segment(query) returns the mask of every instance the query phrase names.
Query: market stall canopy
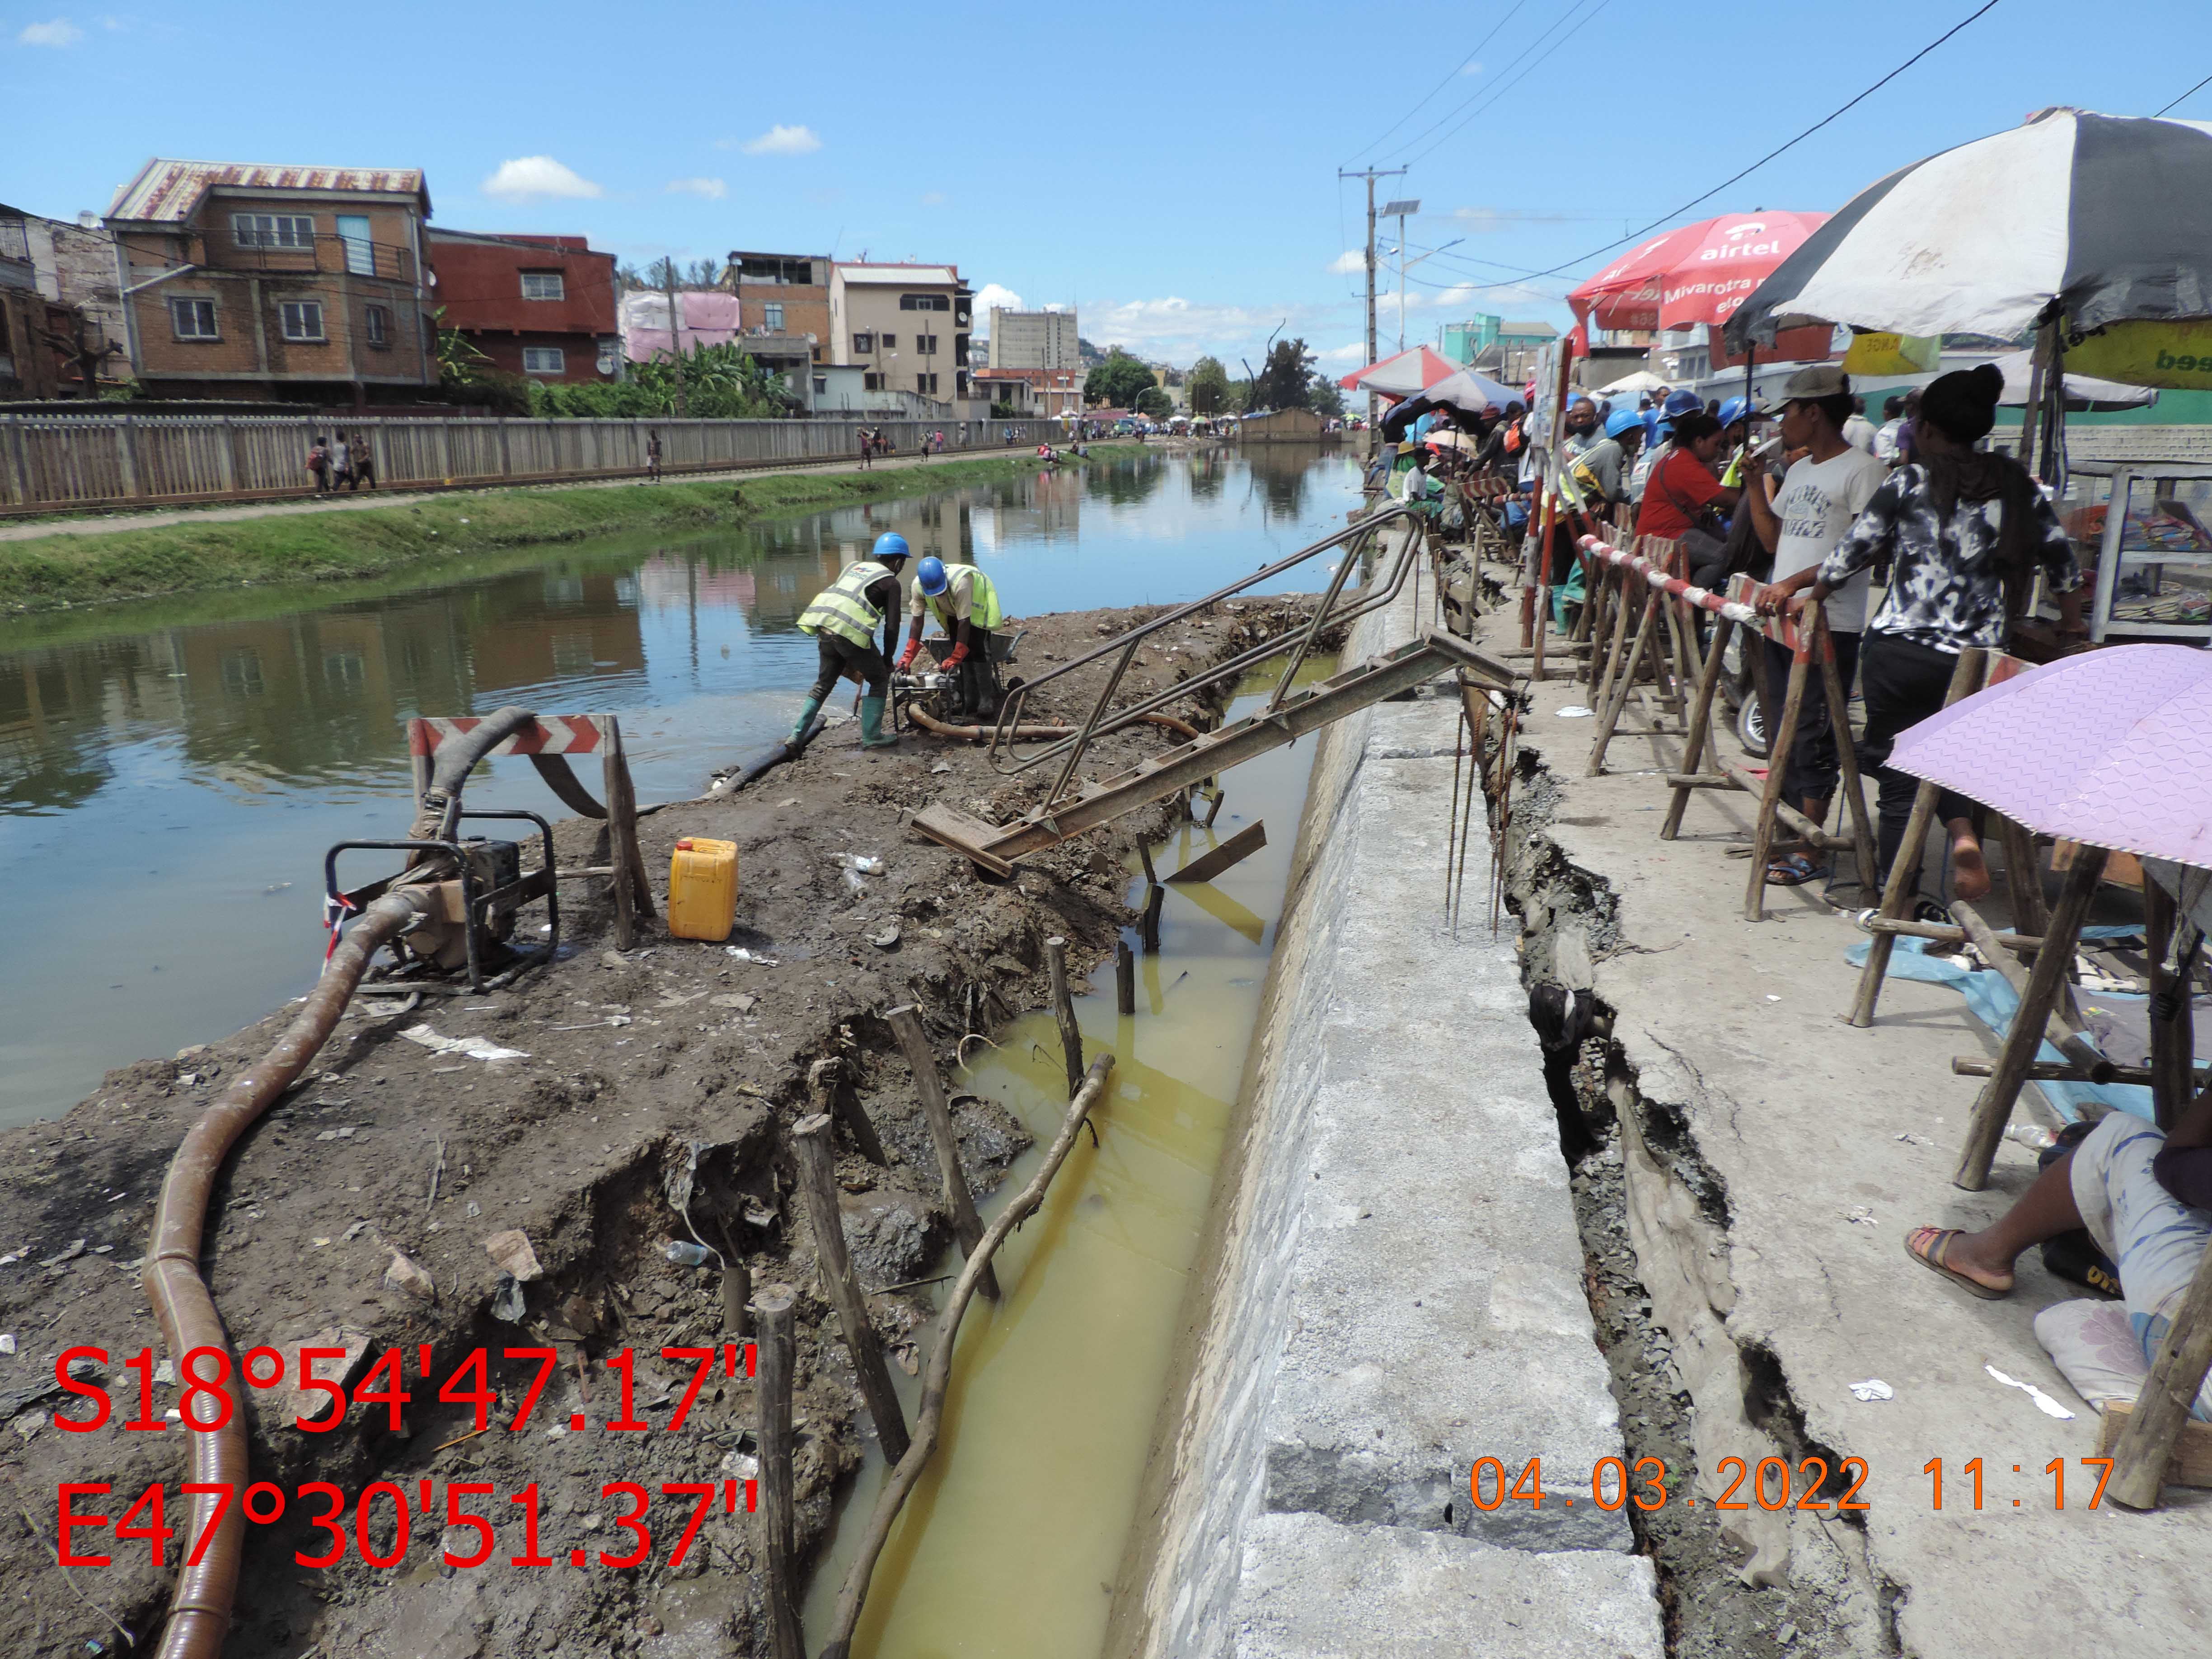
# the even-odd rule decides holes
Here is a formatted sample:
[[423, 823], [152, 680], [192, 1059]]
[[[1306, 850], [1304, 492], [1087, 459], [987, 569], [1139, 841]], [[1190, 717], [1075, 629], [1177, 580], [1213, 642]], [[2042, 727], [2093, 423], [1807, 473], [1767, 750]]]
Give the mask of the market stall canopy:
[[1580, 325], [1609, 330], [1656, 330], [1724, 323], [1753, 293], [1816, 232], [1827, 217], [1824, 214], [1778, 211], [1726, 216], [1682, 226], [1647, 240], [1572, 290], [1566, 298]]
[[[2070, 407], [2136, 407], [2154, 404], [2159, 395], [2157, 389], [2070, 372], [2065, 374], [2065, 393]], [[1996, 359], [1995, 365], [2004, 376], [2005, 386], [1999, 401], [2002, 406], [2023, 406], [2027, 404], [2031, 389], [2033, 352], [2025, 349]], [[1914, 377], [1924, 384], [1936, 378], [1932, 374]]]
[[1527, 402], [1523, 395], [1471, 369], [1462, 369], [1427, 388], [1425, 395], [1431, 406], [1448, 406], [1468, 413], [1480, 414], [1486, 405], [1502, 413], [1510, 402]]
[[[2020, 342], [2054, 303], [2065, 318], [2069, 361], [2080, 368], [2116, 372], [2081, 335], [2183, 319], [2212, 319], [2212, 218], [2196, 205], [2212, 198], [2212, 124], [2111, 116], [2062, 109], [2042, 112], [2021, 127], [1967, 143], [1902, 168], [1864, 190], [1784, 261], [1725, 325], [1729, 346], [1770, 343], [1777, 330], [1820, 321], [1912, 336], [1974, 333]], [[2197, 377], [2145, 383], [2212, 386], [2212, 362], [2197, 372], [2195, 353], [2168, 352]]]
[[1396, 398], [1419, 392], [1453, 375], [1461, 367], [1425, 345], [1415, 347], [1346, 374], [1339, 383], [1343, 389], [1371, 391]]
[[2136, 644], [2087, 652], [2041, 665], [1960, 701], [1899, 735], [1888, 765], [1954, 790], [2036, 831], [2148, 858], [2212, 868], [2212, 653], [2181, 645]]
[[1654, 391], [1668, 384], [1662, 378], [1647, 370], [1639, 370], [1598, 389], [1598, 396], [1637, 395]]

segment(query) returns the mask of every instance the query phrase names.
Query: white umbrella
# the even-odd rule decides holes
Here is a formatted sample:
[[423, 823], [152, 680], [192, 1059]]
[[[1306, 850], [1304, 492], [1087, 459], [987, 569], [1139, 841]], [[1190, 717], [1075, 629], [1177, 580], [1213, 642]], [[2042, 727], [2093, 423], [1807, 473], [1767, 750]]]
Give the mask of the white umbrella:
[[[2142, 406], [2155, 403], [2159, 395], [2157, 390], [2069, 372], [2064, 377], [2066, 396], [2070, 402], [2124, 406]], [[2027, 404], [2032, 380], [2033, 351], [2025, 349], [1996, 359], [1995, 363], [2005, 378], [2005, 387], [1999, 402], [2004, 406], [2022, 406]]]
[[1423, 395], [1431, 404], [1445, 405], [1478, 415], [1488, 404], [1502, 413], [1510, 402], [1527, 402], [1523, 394], [1467, 368], [1457, 372], [1428, 387]]
[[1638, 370], [1600, 389], [1599, 395], [1636, 394], [1655, 391], [1668, 383], [1648, 370]]

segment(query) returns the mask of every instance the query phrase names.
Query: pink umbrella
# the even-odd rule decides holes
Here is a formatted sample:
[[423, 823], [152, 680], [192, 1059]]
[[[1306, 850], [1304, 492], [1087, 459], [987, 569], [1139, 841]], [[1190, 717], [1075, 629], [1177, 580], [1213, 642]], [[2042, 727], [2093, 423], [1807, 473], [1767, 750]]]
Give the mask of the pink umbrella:
[[1900, 734], [1888, 764], [1981, 802], [2033, 830], [2136, 855], [2212, 868], [2212, 652], [2179, 645], [2140, 644], [2093, 651], [2036, 667], [1955, 704]]
[[1722, 324], [1829, 216], [1824, 213], [1760, 212], [1726, 216], [1680, 227], [1647, 240], [1571, 291], [1567, 301], [1581, 323], [1607, 330], [1653, 330]]
[[1447, 359], [1425, 345], [1411, 349], [1347, 374], [1339, 381], [1341, 388], [1372, 391], [1393, 397], [1403, 397], [1421, 392], [1458, 372], [1462, 366]]

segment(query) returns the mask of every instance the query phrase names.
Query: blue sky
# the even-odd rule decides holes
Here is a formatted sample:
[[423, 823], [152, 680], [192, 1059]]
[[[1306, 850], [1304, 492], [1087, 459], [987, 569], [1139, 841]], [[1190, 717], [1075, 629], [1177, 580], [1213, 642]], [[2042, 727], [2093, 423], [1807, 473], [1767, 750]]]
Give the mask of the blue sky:
[[[1416, 256], [1405, 320], [1408, 343], [1477, 311], [1564, 320], [1566, 277], [1523, 276], [1596, 252], [1718, 182], [1849, 98], [1977, 8], [1981, 0], [1854, 0], [1850, 6], [1720, 0], [1673, 9], [1629, 0], [1491, 0], [1474, 4], [1273, 3], [753, 7], [670, 3], [630, 9], [568, 3], [280, 6], [222, 1], [113, 10], [0, 3], [0, 201], [60, 217], [100, 208], [148, 155], [426, 168], [439, 224], [489, 231], [579, 232], [627, 258], [716, 257], [734, 247], [956, 262], [975, 286], [1080, 308], [1085, 336], [1183, 364], [1201, 351], [1252, 357], [1279, 323], [1335, 365], [1352, 362], [1361, 333], [1359, 276], [1334, 269], [1360, 240], [1362, 195], [1340, 165], [1411, 166], [1382, 188], [1423, 202], [1407, 236]], [[2202, 0], [2006, 1], [1832, 125], [1687, 216], [1758, 208], [1832, 209], [1888, 169], [2058, 104], [2147, 115], [2212, 70]], [[2173, 113], [2212, 119], [2212, 87]], [[1395, 293], [1382, 320], [1386, 345], [1398, 336]]]

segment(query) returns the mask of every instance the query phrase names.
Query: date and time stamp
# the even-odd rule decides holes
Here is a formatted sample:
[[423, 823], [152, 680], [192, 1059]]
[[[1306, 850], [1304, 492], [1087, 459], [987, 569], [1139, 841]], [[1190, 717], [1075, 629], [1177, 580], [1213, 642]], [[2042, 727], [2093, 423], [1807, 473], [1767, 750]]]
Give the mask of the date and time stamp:
[[[1871, 1474], [1866, 1460], [1847, 1456], [1833, 1469], [1820, 1456], [1807, 1457], [1795, 1464], [1778, 1455], [1751, 1462], [1737, 1457], [1721, 1458], [1706, 1488], [1716, 1495], [1698, 1498], [1695, 1473], [1652, 1458], [1602, 1458], [1589, 1469], [1586, 1488], [1577, 1470], [1570, 1485], [1547, 1487], [1541, 1458], [1529, 1458], [1516, 1469], [1498, 1458], [1476, 1459], [1470, 1472], [1469, 1496], [1477, 1510], [1489, 1512], [1513, 1504], [1573, 1507], [1582, 1501], [1609, 1513], [1627, 1505], [1647, 1513], [1672, 1504], [1722, 1511], [1793, 1510], [1820, 1514], [1867, 1512], [1873, 1506], [1859, 1496]], [[2036, 1471], [2019, 1464], [1995, 1465], [1978, 1456], [1950, 1465], [1937, 1456], [1922, 1467], [1931, 1510], [2039, 1507], [2100, 1508], [2115, 1460], [2105, 1457], [2060, 1458], [2055, 1456]]]

